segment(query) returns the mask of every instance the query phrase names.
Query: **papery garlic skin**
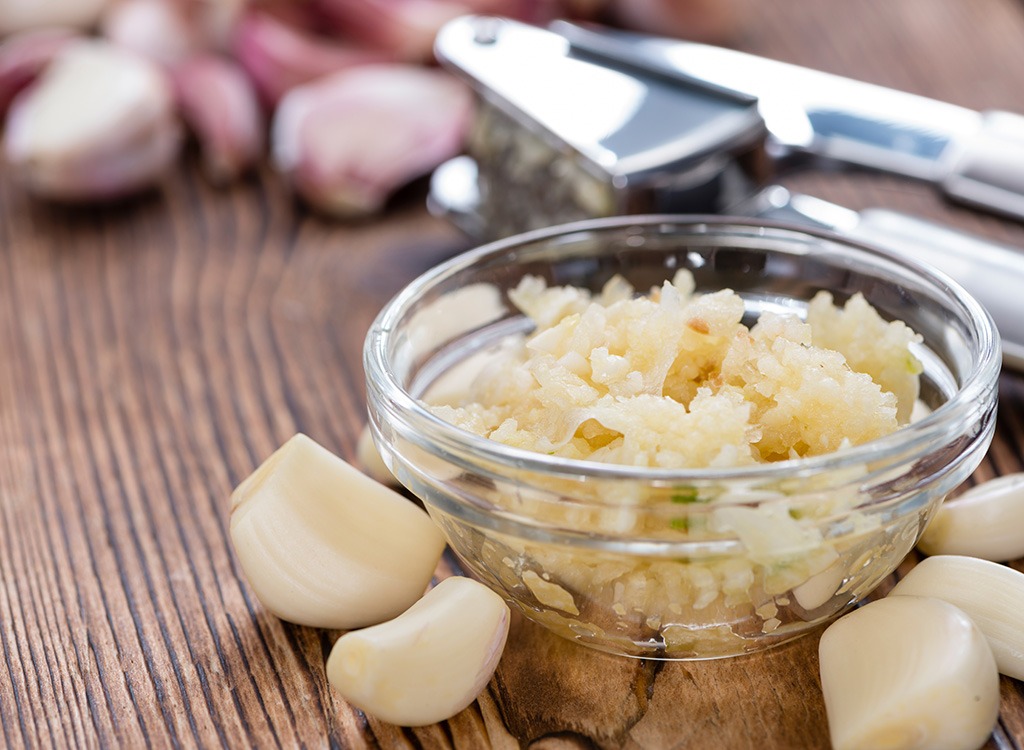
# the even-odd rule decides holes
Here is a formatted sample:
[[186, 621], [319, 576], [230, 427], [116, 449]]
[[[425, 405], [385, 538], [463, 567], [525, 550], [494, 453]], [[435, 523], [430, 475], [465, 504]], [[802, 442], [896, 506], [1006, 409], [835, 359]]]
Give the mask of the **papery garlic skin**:
[[255, 165], [262, 154], [264, 139], [263, 117], [254, 87], [239, 66], [222, 57], [213, 55], [200, 55], [192, 58], [177, 67], [173, 73], [180, 112], [201, 145], [205, 172], [212, 183], [220, 185], [227, 184]]
[[988, 639], [999, 670], [1003, 674], [1024, 681], [1024, 574], [1005, 565], [973, 557], [948, 555], [939, 555], [923, 559], [890, 591], [889, 596], [927, 596], [944, 600], [963, 610], [976, 624]]
[[416, 601], [427, 588], [445, 544], [440, 531], [419, 507], [368, 477], [303, 434], [293, 436], [236, 488], [231, 499], [230, 535], [237, 558], [255, 594], [268, 610], [284, 620], [308, 626], [338, 629], [362, 628], [395, 617]]
[[499, 662], [509, 631], [510, 612], [504, 600], [482, 584], [467, 578], [446, 578], [402, 615], [388, 622], [341, 636], [334, 645], [327, 663], [328, 680], [343, 697], [364, 711], [384, 721], [405, 726], [428, 725], [448, 719], [471, 704], [487, 685]]
[[97, 21], [110, 0], [0, 0], [0, 36], [22, 31], [46, 27], [63, 26], [85, 29], [92, 27]]
[[919, 549], [929, 555], [949, 554], [976, 557], [996, 562], [1024, 558], [1024, 472], [1004, 476], [976, 485], [957, 497], [945, 500], [925, 530], [918, 544]]
[[924, 750], [973, 750], [982, 746], [996, 725], [999, 709], [999, 679], [992, 653], [983, 634], [965, 613], [945, 602], [933, 598], [904, 596], [875, 601], [837, 620], [823, 633], [819, 645], [820, 674], [832, 745], [835, 750], [917, 749]]
[[310, 204], [329, 214], [344, 217], [364, 216], [380, 210], [391, 193], [460, 152], [471, 119], [472, 103], [468, 90], [448, 74], [415, 66], [397, 64], [364, 66], [335, 74], [292, 90], [280, 103], [272, 124], [272, 154], [275, 165]]
[[4, 139], [4, 156], [31, 193], [58, 200], [89, 200], [118, 197], [152, 185], [164, 174], [180, 152], [182, 130], [175, 114], [172, 87], [165, 73], [154, 64], [104, 41], [82, 41], [63, 49], [34, 85], [17, 96], [12, 104]]

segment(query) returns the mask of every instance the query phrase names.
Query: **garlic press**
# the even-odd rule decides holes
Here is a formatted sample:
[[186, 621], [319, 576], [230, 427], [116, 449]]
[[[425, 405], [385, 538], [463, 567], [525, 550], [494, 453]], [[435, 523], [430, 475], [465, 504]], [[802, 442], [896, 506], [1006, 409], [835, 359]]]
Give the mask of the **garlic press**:
[[478, 112], [464, 155], [441, 166], [432, 176], [429, 206], [478, 239], [494, 239], [530, 229], [587, 218], [636, 213], [717, 213], [778, 220], [835, 231], [929, 263], [957, 280], [989, 310], [1001, 334], [1005, 365], [1024, 371], [1024, 251], [883, 208], [857, 212], [768, 184], [779, 170], [842, 166], [887, 172], [932, 184], [949, 199], [1024, 221], [1024, 117], [1004, 111], [982, 112], [724, 48], [563, 22], [541, 28], [502, 18], [467, 16], [448, 23], [437, 36], [435, 52], [441, 64], [469, 83], [479, 98]]

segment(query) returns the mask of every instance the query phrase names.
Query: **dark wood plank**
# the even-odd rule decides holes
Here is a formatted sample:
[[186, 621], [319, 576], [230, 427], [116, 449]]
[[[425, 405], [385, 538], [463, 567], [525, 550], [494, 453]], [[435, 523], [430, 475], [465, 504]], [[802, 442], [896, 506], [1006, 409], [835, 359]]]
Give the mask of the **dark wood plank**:
[[[226, 503], [233, 485], [298, 429], [351, 459], [365, 409], [360, 352], [363, 336], [380, 306], [416, 274], [465, 247], [465, 239], [422, 209], [423, 185], [408, 190], [380, 220], [348, 225], [326, 221], [298, 207], [269, 171], [226, 191], [212, 190], [189, 161], [147, 196], [106, 208], [55, 209], [28, 200], [0, 174], [0, 745], [80, 748], [110, 746], [477, 748], [828, 747], [827, 730], [818, 686], [815, 636], [759, 655], [724, 661], [666, 664], [617, 659], [576, 646], [518, 620], [497, 675], [477, 704], [443, 725], [409, 730], [385, 725], [346, 705], [327, 685], [322, 666], [335, 634], [288, 625], [265, 613], [243, 580], [228, 543]], [[1011, 0], [871, 0], [854, 4], [773, 0], [750, 5], [750, 20], [736, 45], [750, 51], [976, 107], [999, 107], [1024, 112], [1017, 71], [1024, 70], [1024, 8]], [[786, 185], [853, 207], [882, 206], [916, 213], [1024, 247], [1024, 226], [945, 205], [927, 186], [862, 173], [784, 176]], [[1024, 469], [1024, 377], [1004, 375], [997, 438], [975, 480]], [[990, 748], [1024, 747], [1024, 685], [1004, 678], [1001, 721]], [[437, 576], [454, 572], [446, 558]]]

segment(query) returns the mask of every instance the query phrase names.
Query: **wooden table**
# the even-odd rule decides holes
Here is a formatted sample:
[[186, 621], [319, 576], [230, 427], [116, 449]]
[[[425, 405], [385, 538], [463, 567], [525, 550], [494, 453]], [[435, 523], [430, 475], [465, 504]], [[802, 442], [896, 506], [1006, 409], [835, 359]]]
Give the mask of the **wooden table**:
[[[365, 409], [360, 350], [365, 331], [379, 307], [412, 277], [467, 245], [453, 229], [425, 214], [422, 184], [404, 193], [381, 220], [353, 225], [330, 223], [298, 207], [269, 172], [225, 192], [212, 190], [189, 162], [152, 195], [109, 209], [61, 210], [33, 203], [0, 177], [0, 743], [8, 746], [477, 747], [817, 748], [829, 745], [817, 677], [816, 636], [742, 660], [667, 664], [605, 657], [517, 622], [498, 674], [478, 703], [444, 725], [408, 731], [383, 724], [348, 707], [325, 682], [323, 664], [334, 634], [285, 624], [265, 613], [242, 579], [226, 536], [227, 498], [237, 482], [292, 433], [301, 430], [347, 458], [353, 456]], [[965, 104], [1024, 111], [1024, 7], [1012, 0], [866, 0], [857, 3], [766, 0], [751, 6], [752, 19], [737, 45], [753, 52]], [[886, 205], [1024, 246], [1024, 227], [942, 204], [925, 186], [869, 175], [804, 175], [785, 184], [853, 208]], [[997, 437], [976, 479], [1022, 470], [1024, 377], [1005, 374]], [[1024, 747], [1024, 684], [1004, 678], [1001, 720], [989, 747]]]

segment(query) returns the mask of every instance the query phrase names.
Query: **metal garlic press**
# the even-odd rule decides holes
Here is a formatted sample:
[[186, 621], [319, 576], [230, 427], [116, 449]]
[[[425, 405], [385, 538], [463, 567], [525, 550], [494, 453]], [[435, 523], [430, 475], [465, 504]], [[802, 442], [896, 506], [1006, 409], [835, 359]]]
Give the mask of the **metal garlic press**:
[[767, 183], [777, 170], [830, 164], [884, 171], [931, 183], [952, 200], [1024, 220], [1024, 117], [1006, 112], [985, 113], [727, 49], [694, 43], [558, 22], [545, 29], [501, 18], [465, 16], [446, 25], [436, 39], [436, 54], [441, 63], [468, 82], [479, 96], [478, 114], [464, 155], [441, 166], [432, 177], [430, 206], [479, 239], [493, 239], [531, 229], [585, 218], [638, 213], [716, 213], [781, 220], [835, 231], [927, 262], [958, 280], [990, 311], [1001, 333], [1005, 364], [1024, 371], [1024, 252], [930, 222], [880, 209], [856, 212]]

